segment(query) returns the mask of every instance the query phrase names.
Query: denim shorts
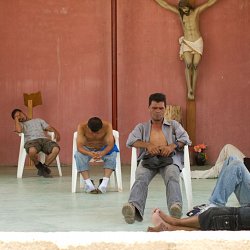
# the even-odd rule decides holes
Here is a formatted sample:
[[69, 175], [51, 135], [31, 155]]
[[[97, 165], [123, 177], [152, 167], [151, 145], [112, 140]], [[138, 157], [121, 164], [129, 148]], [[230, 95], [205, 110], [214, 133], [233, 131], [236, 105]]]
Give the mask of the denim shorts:
[[[77, 171], [80, 172], [86, 171], [89, 170], [90, 166], [89, 167], [89, 162], [91, 158], [90, 156], [83, 154], [77, 151], [76, 152], [74, 156], [74, 157], [76, 161]], [[102, 157], [103, 162], [104, 160], [104, 164], [103, 168], [107, 168], [110, 169], [115, 170], [116, 166], [116, 160], [117, 152], [114, 151], [110, 154], [106, 155]], [[87, 147], [84, 147], [84, 149], [90, 151], [94, 151]]]
[[51, 150], [55, 147], [58, 147], [60, 149], [59, 145], [55, 142], [47, 138], [39, 138], [37, 139], [31, 140], [26, 142], [24, 146], [25, 149], [28, 154], [29, 152], [29, 148], [34, 147], [35, 147], [38, 153], [42, 151], [43, 152], [48, 155], [49, 154], [53, 151]]

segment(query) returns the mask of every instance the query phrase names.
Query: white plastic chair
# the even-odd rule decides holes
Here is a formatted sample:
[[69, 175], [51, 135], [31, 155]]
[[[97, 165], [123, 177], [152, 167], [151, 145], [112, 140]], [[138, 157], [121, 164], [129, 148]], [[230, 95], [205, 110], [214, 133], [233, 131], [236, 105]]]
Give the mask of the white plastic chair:
[[[192, 202], [192, 189], [191, 176], [190, 165], [189, 152], [188, 145], [185, 145], [184, 148], [184, 167], [180, 175], [180, 178], [181, 180], [182, 178], [185, 186], [186, 194], [187, 199], [188, 209], [189, 210], [193, 209]], [[131, 189], [135, 181], [135, 174], [137, 166], [137, 149], [134, 147], [132, 147], [131, 162], [131, 168], [130, 185], [130, 189]], [[181, 184], [182, 183], [180, 179], [180, 183]]]
[[[121, 167], [120, 152], [117, 152], [116, 163], [116, 168], [113, 172], [110, 178], [109, 185], [112, 189], [115, 189], [116, 188], [116, 184], [117, 182], [117, 186], [118, 192], [122, 192], [122, 180]], [[72, 193], [74, 193], [76, 192], [77, 180], [77, 175], [78, 175], [75, 158], [74, 157], [75, 153], [77, 150], [77, 142], [76, 144], [77, 136], [77, 132], [74, 132], [73, 137], [73, 145], [72, 164]], [[119, 142], [119, 132], [115, 130], [113, 130], [113, 135], [115, 139], [115, 143], [117, 146], [120, 151]], [[80, 188], [82, 188], [84, 187], [84, 183], [82, 175], [80, 173]], [[116, 182], [115, 180], [116, 178]]]
[[[24, 168], [25, 164], [25, 160], [27, 155], [26, 151], [24, 147], [24, 135], [23, 133], [19, 133], [17, 134], [21, 137], [19, 153], [18, 163], [17, 174], [17, 178], [22, 178]], [[56, 159], [59, 175], [60, 176], [62, 176], [62, 174], [60, 162], [59, 155], [57, 155]], [[40, 160], [43, 164], [45, 161], [45, 159], [46, 155], [42, 152], [39, 153]], [[54, 132], [47, 132], [47, 133], [51, 138], [51, 140], [56, 141]]]

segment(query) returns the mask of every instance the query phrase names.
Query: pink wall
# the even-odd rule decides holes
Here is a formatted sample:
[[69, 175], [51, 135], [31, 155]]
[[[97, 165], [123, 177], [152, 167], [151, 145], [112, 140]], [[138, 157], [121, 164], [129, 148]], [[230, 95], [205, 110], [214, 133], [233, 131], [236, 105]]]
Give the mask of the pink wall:
[[[222, 146], [227, 143], [232, 143], [241, 149], [245, 154], [250, 155], [249, 127], [250, 123], [250, 103], [249, 99], [250, 83], [250, 37], [249, 28], [250, 20], [249, 16], [250, 6], [250, 0], [228, 0], [219, 2], [200, 16], [201, 30], [204, 41], [204, 55], [201, 62], [198, 80], [196, 107], [196, 142], [208, 144], [208, 156], [211, 163], [215, 161]], [[119, 116], [119, 127], [125, 142], [128, 132], [139, 122], [148, 119], [147, 105], [148, 95], [153, 92], [161, 91], [167, 94], [169, 104], [181, 105], [185, 116], [186, 108], [186, 88], [184, 72], [184, 63], [179, 60], [178, 54], [179, 50], [178, 39], [182, 34], [180, 22], [176, 15], [165, 10], [152, 1], [139, 0], [135, 1], [119, 1], [119, 44], [118, 59], [119, 83], [119, 107], [122, 107]], [[130, 152], [126, 149], [122, 154], [126, 160]], [[197, 3], [205, 2], [196, 0]], [[168, 1], [174, 3], [178, 1]]]
[[[110, 20], [111, 0], [9, 0], [0, 2], [0, 84], [1, 88], [0, 103], [2, 113], [0, 137], [2, 144], [0, 151], [0, 164], [16, 164], [18, 155], [19, 137], [13, 133], [13, 121], [10, 117], [11, 110], [16, 107], [24, 108], [22, 94], [42, 91], [43, 105], [35, 108], [33, 116], [44, 118], [61, 132], [61, 161], [68, 164], [71, 162], [72, 146], [72, 135], [78, 123], [95, 114], [110, 121], [112, 117], [111, 104], [111, 29]], [[197, 90], [197, 100], [196, 135], [197, 143], [207, 143], [210, 162], [214, 162], [221, 147], [226, 143], [231, 143], [239, 147], [245, 154], [250, 155], [249, 129], [250, 119], [249, 113], [250, 67], [249, 21], [250, 0], [222, 0], [201, 15], [201, 30], [205, 45], [204, 54], [200, 66]], [[185, 117], [186, 107], [186, 87], [184, 75], [184, 63], [178, 59], [178, 39], [182, 33], [179, 20], [175, 15], [161, 8], [152, 0], [118, 0], [118, 126], [121, 136], [122, 159], [124, 163], [130, 161], [130, 152], [125, 146], [127, 135], [137, 123], [148, 119], [147, 100], [151, 92], [166, 92], [169, 104], [181, 105]]]
[[1, 17], [0, 24], [0, 61], [1, 107], [3, 115], [1, 121], [1, 141], [7, 142], [1, 146], [1, 164], [12, 164], [17, 162], [19, 137], [13, 133], [13, 120], [9, 118], [12, 108], [19, 107], [25, 110], [22, 96], [24, 92], [29, 93], [41, 90], [44, 104], [35, 108], [34, 117], [42, 117], [61, 132], [61, 160], [66, 163], [70, 163], [72, 151], [72, 135], [80, 121], [87, 120], [89, 116], [97, 115], [109, 120], [112, 116], [111, 111], [111, 55], [110, 1], [106, 0], [92, 1], [72, 0], [27, 0], [23, 1], [9, 0], [0, 2]]

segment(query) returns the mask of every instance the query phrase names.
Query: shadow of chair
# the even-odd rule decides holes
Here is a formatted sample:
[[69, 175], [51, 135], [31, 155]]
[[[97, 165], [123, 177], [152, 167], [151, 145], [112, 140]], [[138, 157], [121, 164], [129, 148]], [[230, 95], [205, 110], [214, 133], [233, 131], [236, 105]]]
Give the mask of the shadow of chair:
[[[23, 173], [25, 165], [25, 160], [27, 155], [26, 151], [24, 147], [24, 134], [22, 133], [18, 133], [18, 134], [21, 138], [20, 143], [19, 154], [18, 163], [17, 174], [17, 178], [22, 178]], [[56, 160], [57, 165], [59, 174], [59, 176], [62, 176], [62, 174], [60, 162], [59, 155], [57, 155]], [[45, 161], [46, 155], [42, 152], [39, 153], [40, 160], [43, 164]], [[52, 139], [50, 140], [56, 141], [54, 132], [47, 132], [47, 135]]]
[[[120, 152], [117, 152], [116, 163], [116, 168], [115, 170], [110, 177], [109, 186], [113, 189], [115, 189], [117, 187], [118, 192], [122, 192], [123, 187], [122, 186], [122, 180], [121, 165]], [[74, 157], [75, 153], [77, 150], [77, 142], [76, 144], [77, 136], [77, 132], [74, 132], [73, 137], [73, 144], [72, 163], [72, 189], [71, 187], [72, 193], [75, 193], [76, 192], [77, 182], [77, 175], [78, 175], [75, 158]], [[113, 135], [115, 139], [115, 143], [117, 146], [120, 151], [119, 142], [119, 132], [115, 130], [113, 130]], [[80, 188], [82, 188], [84, 187], [84, 183], [83, 178], [81, 174], [79, 174], [80, 176]]]

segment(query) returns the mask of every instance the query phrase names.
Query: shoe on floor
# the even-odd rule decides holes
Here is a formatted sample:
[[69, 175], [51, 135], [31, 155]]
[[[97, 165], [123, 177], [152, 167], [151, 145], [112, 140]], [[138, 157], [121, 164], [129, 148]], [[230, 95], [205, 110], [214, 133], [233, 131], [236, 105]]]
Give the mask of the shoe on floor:
[[40, 176], [44, 175], [43, 174], [43, 170], [42, 169], [38, 169], [37, 175]]
[[45, 169], [46, 168], [41, 168], [43, 169], [38, 169], [37, 175], [42, 176], [45, 178], [52, 178], [53, 176], [48, 173]]
[[43, 176], [45, 178], [52, 178], [51, 174], [50, 176], [51, 170], [46, 165], [41, 163], [40, 161], [36, 166], [36, 167], [38, 170], [37, 175], [39, 176]]
[[37, 162], [39, 163], [34, 166], [38, 169], [37, 175], [39, 176], [43, 176], [43, 171], [44, 167], [42, 163], [41, 162]]
[[44, 171], [48, 174], [52, 173], [51, 172], [50, 168], [46, 165], [44, 164], [43, 163], [44, 169]]
[[126, 222], [126, 223], [131, 224], [133, 224], [135, 220], [135, 208], [131, 203], [128, 203], [124, 204], [124, 205], [122, 209], [122, 213]]
[[181, 218], [182, 214], [182, 209], [180, 205], [178, 204], [174, 204], [170, 207], [170, 211], [169, 211], [171, 216], [175, 218]]

